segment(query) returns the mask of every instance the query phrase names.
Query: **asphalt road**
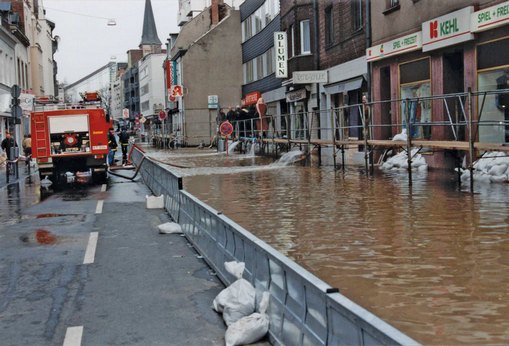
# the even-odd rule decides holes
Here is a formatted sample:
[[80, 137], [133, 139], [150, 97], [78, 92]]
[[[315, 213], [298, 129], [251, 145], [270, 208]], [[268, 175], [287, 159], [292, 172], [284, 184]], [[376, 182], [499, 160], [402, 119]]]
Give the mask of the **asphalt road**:
[[162, 209], [146, 209], [145, 196], [151, 194], [143, 184], [112, 177], [108, 185], [67, 189], [40, 200], [39, 186], [22, 179], [21, 183], [0, 186], [0, 345], [224, 345], [225, 326], [220, 316], [211, 309], [213, 298], [224, 288], [183, 236], [177, 235], [160, 235], [156, 226], [170, 220]]

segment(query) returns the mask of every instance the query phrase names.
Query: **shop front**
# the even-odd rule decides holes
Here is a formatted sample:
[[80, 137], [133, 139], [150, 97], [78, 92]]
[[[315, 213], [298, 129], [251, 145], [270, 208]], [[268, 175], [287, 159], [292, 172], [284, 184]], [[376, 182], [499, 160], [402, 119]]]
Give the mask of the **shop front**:
[[375, 139], [388, 139], [407, 127], [407, 118], [411, 125], [408, 132], [413, 138], [436, 140], [468, 140], [468, 132], [465, 124], [469, 121], [466, 106], [465, 92], [489, 92], [484, 96], [474, 97], [472, 116], [474, 121], [480, 121], [476, 140], [489, 143], [509, 142], [509, 94], [499, 91], [509, 89], [509, 30], [507, 26], [509, 22], [509, 1], [476, 11], [472, 5], [422, 23], [421, 30], [368, 48], [366, 52], [367, 61], [372, 64], [372, 88], [374, 104], [374, 123], [380, 126], [374, 129]]

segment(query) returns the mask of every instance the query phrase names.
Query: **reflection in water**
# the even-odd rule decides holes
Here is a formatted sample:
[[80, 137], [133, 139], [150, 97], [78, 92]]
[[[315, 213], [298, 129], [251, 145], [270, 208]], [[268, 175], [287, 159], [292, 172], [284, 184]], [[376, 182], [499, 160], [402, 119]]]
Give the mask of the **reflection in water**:
[[38, 202], [39, 198], [38, 189], [39, 191], [39, 186], [33, 183], [26, 178], [19, 181], [4, 186], [0, 188], [0, 232], [4, 226], [5, 227], [12, 225], [20, 221], [23, 209]]
[[[359, 170], [352, 168], [343, 173], [327, 168], [304, 167], [300, 165], [284, 167], [235, 167], [223, 157], [215, 156], [212, 164], [210, 158], [182, 158], [196, 167], [186, 174], [184, 185], [188, 191], [223, 213], [334, 287], [338, 287], [342, 293], [423, 344], [509, 344], [509, 265], [509, 186], [500, 184], [477, 187], [474, 195], [458, 191], [456, 176], [430, 172], [414, 173], [412, 187], [405, 172], [376, 173], [374, 177], [367, 177]], [[212, 165], [220, 174], [210, 174]], [[266, 163], [250, 161], [254, 166]]]

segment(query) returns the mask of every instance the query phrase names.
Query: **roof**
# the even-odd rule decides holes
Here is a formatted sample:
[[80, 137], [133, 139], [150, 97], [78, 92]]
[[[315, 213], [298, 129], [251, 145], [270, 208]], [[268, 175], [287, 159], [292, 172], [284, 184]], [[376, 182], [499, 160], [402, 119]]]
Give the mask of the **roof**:
[[158, 37], [154, 18], [151, 4], [151, 0], [146, 0], [145, 5], [144, 17], [143, 26], [142, 39], [140, 45], [157, 45], [161, 46], [162, 44]]

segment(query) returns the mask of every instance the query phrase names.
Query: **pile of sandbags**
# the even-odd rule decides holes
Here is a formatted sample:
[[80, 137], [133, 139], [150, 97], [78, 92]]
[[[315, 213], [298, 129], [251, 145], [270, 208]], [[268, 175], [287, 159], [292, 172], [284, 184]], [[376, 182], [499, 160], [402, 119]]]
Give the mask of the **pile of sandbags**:
[[225, 336], [225, 341], [227, 346], [243, 345], [255, 342], [264, 337], [269, 328], [269, 319], [266, 313], [269, 301], [270, 294], [265, 291], [260, 302], [258, 312], [255, 312], [256, 302], [256, 290], [248, 281], [242, 278], [246, 263], [233, 261], [231, 262], [225, 262], [225, 270], [238, 279], [229, 286], [221, 291], [216, 297], [213, 302], [213, 307], [215, 311], [222, 313], [224, 321], [228, 327]]
[[[402, 151], [396, 155], [391, 157], [380, 166], [381, 169], [386, 171], [391, 170], [408, 170], [408, 157], [406, 151]], [[428, 166], [424, 158], [421, 154], [417, 154], [419, 149], [413, 148], [410, 155], [412, 156], [411, 168], [416, 170], [423, 171], [427, 170]]]
[[227, 346], [247, 345], [258, 341], [264, 337], [268, 331], [269, 327], [269, 318], [266, 312], [269, 302], [270, 295], [269, 292], [264, 292], [260, 302], [258, 312], [252, 313], [251, 315], [244, 317], [233, 323], [229, 326], [225, 334], [225, 342]]
[[[509, 180], [509, 158], [505, 152], [488, 152], [481, 158], [475, 162], [473, 166], [474, 170], [474, 181], [487, 184], [494, 183], [507, 183]], [[462, 182], [466, 182], [470, 180], [470, 170], [461, 169], [462, 174], [461, 177]]]
[[215, 311], [223, 314], [223, 319], [228, 326], [241, 318], [252, 314], [255, 310], [256, 291], [250, 282], [242, 278], [245, 267], [245, 263], [232, 261], [234, 262], [225, 262], [225, 270], [238, 279], [226, 288], [221, 291], [216, 297], [213, 302], [213, 307]]

